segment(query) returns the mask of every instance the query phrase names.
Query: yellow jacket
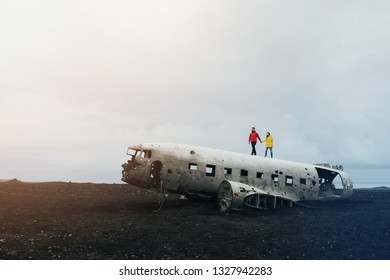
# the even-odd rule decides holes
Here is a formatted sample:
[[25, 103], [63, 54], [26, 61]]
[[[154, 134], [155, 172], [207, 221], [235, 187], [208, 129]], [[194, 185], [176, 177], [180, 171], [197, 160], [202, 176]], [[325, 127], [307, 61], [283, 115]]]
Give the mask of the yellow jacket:
[[266, 147], [271, 148], [273, 148], [274, 142], [273, 144], [273, 139], [272, 135], [269, 135], [268, 138], [267, 136], [263, 142], [265, 141], [266, 143]]

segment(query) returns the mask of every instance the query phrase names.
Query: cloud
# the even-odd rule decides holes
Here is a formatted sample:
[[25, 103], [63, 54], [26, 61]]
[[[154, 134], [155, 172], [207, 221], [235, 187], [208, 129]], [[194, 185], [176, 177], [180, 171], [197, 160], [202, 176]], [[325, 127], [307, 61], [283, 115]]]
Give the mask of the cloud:
[[3, 133], [0, 164], [3, 168], [0, 177], [21, 177], [18, 172], [27, 178], [96, 181], [115, 180], [127, 146], [141, 142], [181, 142], [248, 153], [247, 136], [251, 127], [256, 126], [262, 136], [269, 130], [275, 137], [275, 157], [306, 162], [332, 161], [357, 170], [371, 167], [388, 168], [387, 159], [390, 155], [386, 140], [390, 136], [387, 127], [390, 82], [387, 77], [390, 65], [388, 18], [386, 12], [390, 5], [385, 1], [377, 1], [375, 6], [363, 1], [332, 2], [322, 1], [287, 2], [249, 1], [244, 4], [233, 1], [101, 1], [65, 2], [39, 1], [33, 4], [27, 1], [8, 2], [0, 13], [2, 26], [10, 26], [3, 33], [3, 43], [0, 47], [0, 73], [2, 77], [0, 84], [0, 129]]

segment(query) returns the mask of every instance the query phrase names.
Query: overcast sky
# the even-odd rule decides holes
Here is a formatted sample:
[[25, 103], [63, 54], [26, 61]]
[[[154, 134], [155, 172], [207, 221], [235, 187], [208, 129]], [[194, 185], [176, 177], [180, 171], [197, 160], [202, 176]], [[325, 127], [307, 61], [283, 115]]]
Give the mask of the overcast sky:
[[[128, 146], [144, 142], [172, 142], [206, 146], [251, 154], [247, 136], [254, 125], [263, 138], [267, 130], [273, 134], [275, 143], [274, 154], [277, 158], [309, 163], [328, 162], [342, 165], [354, 181], [390, 182], [390, 131], [389, 127], [390, 111], [390, 1], [272, 0], [233, 1], [229, 0], [166, 0], [162, 1], [118, 0], [15, 0], [1, 2], [0, 8], [0, 179], [16, 178], [27, 181], [121, 182], [121, 164], [127, 160], [126, 151]], [[257, 144], [258, 154], [263, 154], [265, 144]]]

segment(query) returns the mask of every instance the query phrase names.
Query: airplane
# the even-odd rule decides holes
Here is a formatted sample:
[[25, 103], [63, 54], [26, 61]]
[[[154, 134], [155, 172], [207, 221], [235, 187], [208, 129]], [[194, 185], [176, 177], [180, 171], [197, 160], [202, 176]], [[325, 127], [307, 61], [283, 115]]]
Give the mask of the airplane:
[[221, 212], [251, 208], [266, 210], [292, 206], [305, 201], [324, 201], [351, 198], [353, 190], [353, 183], [351, 179], [343, 170], [342, 165], [316, 164], [308, 164], [272, 158], [268, 158], [221, 150], [191, 145], [171, 143], [145, 143], [128, 147], [126, 154], [130, 156], [129, 160], [122, 165], [122, 181], [146, 189], [153, 190], [161, 194], [173, 193], [190, 197], [199, 196], [215, 198]]

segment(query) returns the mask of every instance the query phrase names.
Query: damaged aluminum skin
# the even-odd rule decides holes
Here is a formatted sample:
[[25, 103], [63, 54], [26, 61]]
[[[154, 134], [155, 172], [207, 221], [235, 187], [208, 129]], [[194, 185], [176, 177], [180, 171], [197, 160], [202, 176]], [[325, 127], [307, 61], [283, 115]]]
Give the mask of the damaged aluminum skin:
[[352, 197], [353, 187], [352, 179], [343, 171], [342, 165], [316, 164], [306, 164], [272, 158], [267, 158], [196, 146], [170, 143], [149, 143], [129, 147], [127, 153], [129, 160], [122, 165], [122, 181], [146, 189], [154, 190], [160, 194], [173, 193], [189, 196], [206, 196], [215, 198], [221, 211], [239, 210], [247, 207], [264, 210], [285, 207], [291, 207], [295, 202], [344, 199]]

